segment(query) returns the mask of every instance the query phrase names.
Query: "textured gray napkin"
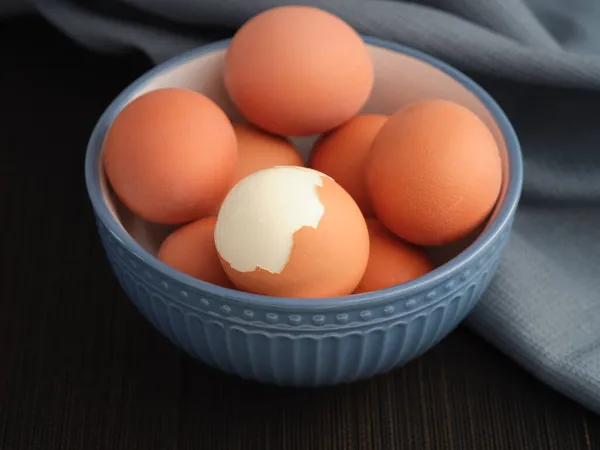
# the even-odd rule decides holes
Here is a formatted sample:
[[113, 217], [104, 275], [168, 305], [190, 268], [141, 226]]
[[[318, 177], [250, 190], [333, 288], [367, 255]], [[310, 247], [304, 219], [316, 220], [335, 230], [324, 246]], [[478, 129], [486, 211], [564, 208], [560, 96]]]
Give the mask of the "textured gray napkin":
[[599, 413], [600, 409], [600, 190], [600, 0], [448, 0], [398, 1], [368, 0], [275, 1], [259, 0], [40, 0], [31, 3], [40, 13], [71, 37], [92, 48], [103, 51], [118, 51], [136, 48], [145, 51], [156, 63], [205, 42], [228, 36], [247, 18], [266, 8], [287, 3], [321, 5], [345, 19], [361, 33], [409, 45], [432, 54], [469, 73], [495, 96], [515, 125], [525, 154], [525, 179], [524, 194], [513, 235], [498, 276], [468, 321], [469, 326], [543, 381]]

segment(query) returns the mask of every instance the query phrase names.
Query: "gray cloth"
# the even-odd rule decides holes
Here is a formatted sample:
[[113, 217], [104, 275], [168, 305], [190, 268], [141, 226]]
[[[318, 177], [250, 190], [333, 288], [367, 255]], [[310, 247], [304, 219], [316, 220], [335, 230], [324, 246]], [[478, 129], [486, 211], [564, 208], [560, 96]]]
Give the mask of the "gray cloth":
[[368, 0], [274, 1], [260, 0], [103, 0], [93, 1], [41, 0], [32, 3], [39, 12], [71, 37], [92, 48], [106, 52], [139, 48], [157, 62], [202, 43], [229, 35], [248, 18], [267, 7], [289, 3], [319, 5], [341, 16], [362, 33], [406, 44], [435, 55], [469, 73], [495, 96], [513, 121], [522, 142], [525, 158], [525, 179], [524, 194], [506, 257], [492, 286], [468, 320], [469, 326], [543, 381], [595, 411], [600, 412], [600, 210], [600, 20], [600, 0], [446, 0], [400, 1]]

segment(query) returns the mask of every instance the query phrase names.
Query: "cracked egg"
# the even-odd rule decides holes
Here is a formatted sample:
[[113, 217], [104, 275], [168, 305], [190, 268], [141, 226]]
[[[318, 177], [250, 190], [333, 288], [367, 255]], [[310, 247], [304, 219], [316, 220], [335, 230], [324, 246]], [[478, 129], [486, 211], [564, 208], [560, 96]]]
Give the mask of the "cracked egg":
[[278, 166], [253, 173], [236, 184], [223, 201], [215, 228], [215, 244], [222, 266], [232, 282], [243, 291], [272, 296], [309, 298], [341, 296], [351, 294], [362, 278], [369, 258], [369, 236], [366, 222], [357, 204], [347, 192], [330, 177], [314, 169], [292, 166]]

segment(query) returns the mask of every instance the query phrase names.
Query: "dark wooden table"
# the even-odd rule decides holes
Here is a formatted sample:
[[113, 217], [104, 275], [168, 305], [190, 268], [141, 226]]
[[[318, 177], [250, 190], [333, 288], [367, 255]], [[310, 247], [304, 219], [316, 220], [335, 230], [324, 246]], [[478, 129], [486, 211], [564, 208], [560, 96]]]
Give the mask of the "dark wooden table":
[[286, 390], [262, 386], [217, 373], [181, 353], [143, 320], [120, 290], [106, 262], [97, 236], [82, 177], [86, 140], [100, 113], [120, 90], [150, 66], [141, 55], [108, 56], [95, 54], [77, 46], [40, 19], [27, 18], [0, 25], [0, 211], [4, 220], [0, 240], [1, 273], [0, 294], [0, 450], [92, 450], [169, 450], [178, 449], [311, 450], [546, 449], [569, 450], [600, 448], [600, 418], [546, 387], [468, 330], [460, 328], [423, 357], [391, 373], [366, 382], [320, 390]]

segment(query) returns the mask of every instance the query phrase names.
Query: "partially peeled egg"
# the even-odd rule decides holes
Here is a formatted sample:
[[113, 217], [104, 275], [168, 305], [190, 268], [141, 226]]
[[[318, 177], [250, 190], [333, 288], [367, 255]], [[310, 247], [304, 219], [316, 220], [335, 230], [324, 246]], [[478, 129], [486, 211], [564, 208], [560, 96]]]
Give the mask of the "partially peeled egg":
[[224, 200], [220, 210], [215, 228], [215, 245], [224, 270], [237, 288], [247, 292], [272, 296], [311, 298], [350, 295], [362, 279], [369, 257], [369, 235], [365, 220], [358, 206], [349, 194], [330, 177], [313, 169], [293, 166], [278, 166], [253, 173], [235, 185]]

